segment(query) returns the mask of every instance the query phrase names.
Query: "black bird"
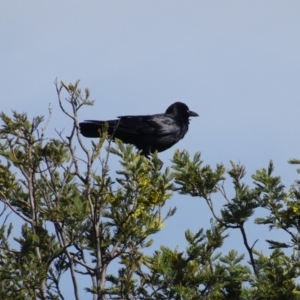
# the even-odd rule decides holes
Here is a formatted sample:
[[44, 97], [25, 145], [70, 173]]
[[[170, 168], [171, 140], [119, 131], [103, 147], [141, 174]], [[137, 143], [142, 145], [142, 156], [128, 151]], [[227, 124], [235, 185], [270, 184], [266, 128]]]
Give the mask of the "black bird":
[[105, 123], [108, 123], [108, 133], [111, 138], [117, 138], [121, 140], [125, 143], [133, 144], [147, 157], [152, 153], [156, 151], [161, 152], [171, 147], [181, 139], [184, 137], [188, 130], [189, 122], [189, 117], [194, 117], [199, 115], [196, 112], [190, 111], [187, 105], [180, 102], [176, 102], [167, 108], [166, 112], [162, 114], [131, 116], [120, 116], [115, 120], [102, 121], [92, 120], [87, 120], [79, 124], [81, 133], [84, 137], [95, 138], [100, 136], [99, 131]]

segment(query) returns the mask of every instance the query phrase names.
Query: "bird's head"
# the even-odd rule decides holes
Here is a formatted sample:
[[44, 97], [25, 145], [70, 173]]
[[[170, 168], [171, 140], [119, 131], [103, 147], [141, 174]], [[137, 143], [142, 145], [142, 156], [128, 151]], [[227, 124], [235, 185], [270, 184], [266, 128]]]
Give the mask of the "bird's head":
[[169, 114], [174, 114], [188, 121], [189, 117], [195, 117], [199, 116], [197, 113], [190, 110], [189, 109], [187, 105], [181, 102], [175, 102], [167, 108], [166, 113]]

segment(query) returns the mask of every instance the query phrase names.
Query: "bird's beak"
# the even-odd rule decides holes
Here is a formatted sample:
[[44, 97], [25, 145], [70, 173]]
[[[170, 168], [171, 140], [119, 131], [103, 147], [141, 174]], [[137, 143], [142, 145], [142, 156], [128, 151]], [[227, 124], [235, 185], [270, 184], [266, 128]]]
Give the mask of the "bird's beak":
[[189, 110], [188, 113], [189, 116], [191, 117], [195, 117], [199, 116], [197, 113]]

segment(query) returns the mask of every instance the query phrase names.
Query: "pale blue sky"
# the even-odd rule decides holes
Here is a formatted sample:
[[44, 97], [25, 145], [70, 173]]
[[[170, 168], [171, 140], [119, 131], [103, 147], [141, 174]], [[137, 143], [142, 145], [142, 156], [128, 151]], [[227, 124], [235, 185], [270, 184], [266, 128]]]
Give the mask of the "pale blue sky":
[[[169, 105], [176, 101], [185, 102], [191, 110], [198, 112], [201, 117], [193, 119], [187, 136], [171, 149], [160, 154], [160, 158], [169, 166], [175, 149], [187, 149], [191, 154], [201, 150], [203, 160], [208, 164], [222, 163], [229, 167], [229, 160], [245, 164], [248, 170], [248, 182], [252, 181], [249, 177], [257, 168], [266, 167], [270, 159], [274, 160], [276, 173], [282, 175], [285, 184], [289, 186], [296, 177], [295, 168], [287, 164], [289, 158], [300, 158], [299, 119], [300, 101], [300, 1], [278, 1], [274, 0], [256, 1], [176, 1], [32, 1], [0, 1], [0, 35], [1, 39], [0, 58], [1, 110], [7, 113], [12, 109], [26, 112], [31, 116], [47, 114], [48, 104], [53, 106], [53, 116], [48, 132], [54, 134], [54, 127], [58, 129], [68, 127], [58, 108], [53, 81], [57, 78], [66, 82], [72, 82], [81, 78], [82, 87], [89, 87], [96, 102], [94, 108], [88, 107], [81, 111], [81, 119], [108, 119], [124, 114], [148, 114], [164, 112]], [[184, 247], [183, 232], [188, 228], [195, 230], [201, 227], [208, 227], [210, 217], [203, 200], [175, 195], [170, 205], [178, 207], [178, 211], [158, 237], [155, 246], [164, 245]], [[226, 249], [235, 248], [243, 251], [241, 236], [232, 234], [232, 239]], [[253, 242], [261, 231], [260, 227], [250, 227]], [[255, 246], [263, 249], [268, 248], [263, 237]]]

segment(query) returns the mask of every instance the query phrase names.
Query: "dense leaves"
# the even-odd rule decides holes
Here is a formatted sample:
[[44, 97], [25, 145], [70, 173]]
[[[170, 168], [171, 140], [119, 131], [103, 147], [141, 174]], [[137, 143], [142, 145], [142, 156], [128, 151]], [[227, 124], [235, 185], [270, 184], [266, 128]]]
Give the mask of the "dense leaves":
[[[175, 151], [172, 168], [164, 167], [155, 153], [150, 160], [141, 155], [130, 145], [125, 146], [120, 140], [106, 142], [106, 127], [102, 128], [102, 138], [90, 144], [80, 137], [78, 122], [78, 112], [82, 106], [93, 105], [88, 88], [81, 92], [78, 82], [69, 85], [56, 83], [58, 102], [71, 127], [67, 137], [58, 131], [56, 137], [46, 137], [47, 128], [51, 122], [51, 109], [48, 121], [39, 116], [29, 120], [26, 114], [13, 111], [12, 116], [1, 112], [2, 127], [0, 131], [0, 199], [2, 203], [0, 235], [0, 299], [66, 299], [66, 288], [63, 283], [63, 276], [69, 276], [72, 284], [67, 289], [77, 299], [208, 299], [214, 300], [237, 299], [300, 299], [299, 277], [300, 217], [300, 180], [296, 181], [289, 189], [284, 187], [279, 176], [275, 176], [273, 163], [252, 175], [254, 182], [250, 185], [244, 182], [246, 170], [244, 166], [232, 162], [228, 171], [222, 163], [213, 168], [203, 163], [199, 152], [191, 158], [187, 151]], [[166, 219], [175, 215], [176, 208], [165, 209], [174, 192], [191, 196], [207, 203], [211, 213], [211, 223], [195, 232], [185, 229], [186, 249], [182, 251], [163, 245], [150, 255], [144, 250], [152, 245], [155, 234], [164, 228]], [[256, 241], [249, 241], [245, 224], [252, 223], [257, 209], [265, 211], [264, 217], [254, 219], [257, 226], [268, 226], [270, 230], [280, 230], [286, 233], [287, 240], [267, 240], [271, 253], [269, 257], [256, 247]], [[240, 233], [245, 249], [244, 253], [238, 253], [234, 248], [225, 254], [222, 250], [224, 242], [231, 239], [230, 234], [234, 229]], [[119, 160], [118, 171], [109, 170], [109, 158], [115, 155]], [[23, 225], [19, 228], [14, 226], [15, 219]], [[300, 160], [294, 159], [289, 163], [300, 164]]]

